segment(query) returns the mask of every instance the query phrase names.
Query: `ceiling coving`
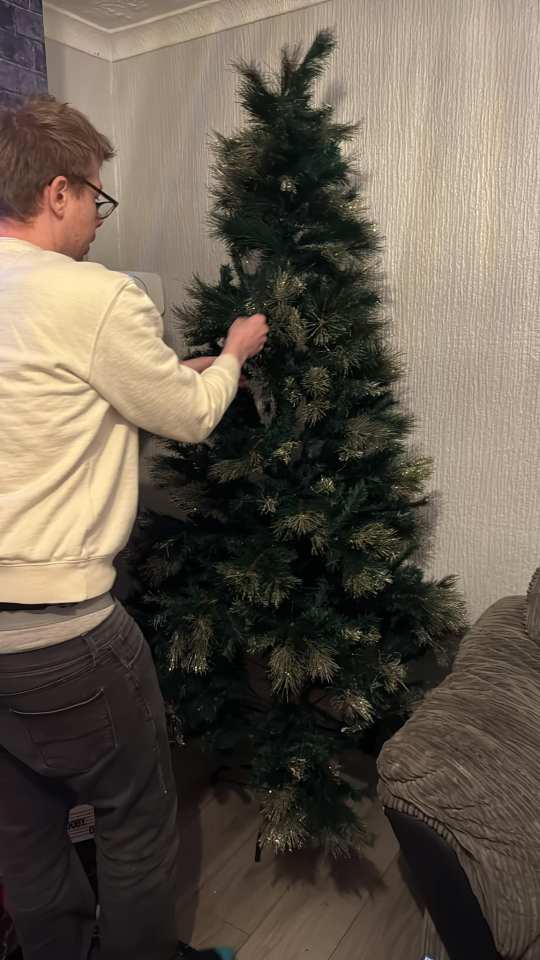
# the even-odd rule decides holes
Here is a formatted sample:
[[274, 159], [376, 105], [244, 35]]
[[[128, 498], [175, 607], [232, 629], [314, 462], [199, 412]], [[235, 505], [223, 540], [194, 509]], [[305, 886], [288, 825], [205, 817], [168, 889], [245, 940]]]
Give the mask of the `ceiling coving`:
[[133, 26], [176, 13], [186, 12], [187, 10], [204, 8], [220, 1], [218, 0], [163, 0], [52, 0], [46, 5], [52, 8], [78, 18], [96, 27], [107, 30], [114, 30]]
[[155, 50], [179, 44], [312, 6], [323, 5], [331, 0], [44, 0], [44, 24], [46, 37], [99, 58], [115, 62]]

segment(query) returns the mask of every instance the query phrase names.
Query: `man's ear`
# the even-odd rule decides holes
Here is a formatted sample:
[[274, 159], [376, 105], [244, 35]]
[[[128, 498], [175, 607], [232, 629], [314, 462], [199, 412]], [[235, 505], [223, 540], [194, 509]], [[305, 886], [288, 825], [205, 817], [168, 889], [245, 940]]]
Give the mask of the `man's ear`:
[[55, 178], [45, 189], [45, 195], [44, 197], [45, 203], [53, 214], [59, 218], [63, 218], [65, 214], [65, 210], [67, 203], [69, 184], [65, 176], [62, 175]]

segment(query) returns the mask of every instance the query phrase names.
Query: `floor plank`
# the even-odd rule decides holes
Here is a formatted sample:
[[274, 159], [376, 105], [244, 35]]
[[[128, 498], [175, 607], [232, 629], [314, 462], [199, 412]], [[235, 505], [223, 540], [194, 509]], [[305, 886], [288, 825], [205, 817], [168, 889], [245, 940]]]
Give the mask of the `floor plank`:
[[[225, 862], [221, 870], [214, 872], [198, 892], [199, 904], [208, 904], [223, 918], [243, 930], [253, 934], [281, 897], [294, 886], [299, 884], [315, 886], [320, 856], [310, 850], [276, 858], [271, 850], [264, 850], [261, 862], [254, 863], [254, 841], [258, 828], [258, 807], [254, 803], [250, 811], [246, 808], [246, 821], [245, 826], [249, 840], [248, 848], [239, 846], [233, 857]], [[373, 808], [374, 761], [370, 758], [357, 758], [352, 766], [350, 759], [347, 763], [347, 774], [367, 795], [359, 807], [365, 817]], [[384, 831], [388, 834], [388, 825], [384, 822]], [[249, 825], [250, 817], [252, 825], [251, 833]]]
[[[252, 843], [247, 847], [239, 846], [234, 856], [223, 865], [222, 869], [212, 876], [199, 891], [200, 903], [208, 903], [223, 917], [247, 932], [254, 933], [280, 898], [297, 885], [315, 889], [320, 880], [321, 858], [319, 853], [307, 850], [277, 858], [270, 850], [264, 850], [261, 862], [255, 863]], [[251, 815], [253, 819], [253, 830], [251, 837], [256, 835], [258, 824], [258, 814], [255, 804]], [[366, 800], [365, 807], [368, 814], [372, 807], [372, 802]]]
[[[375, 798], [374, 766], [370, 759], [351, 757], [346, 774], [367, 794], [360, 807], [369, 830], [374, 834], [374, 846], [363, 848], [355, 859], [332, 865], [310, 850], [277, 859], [270, 850], [264, 851], [262, 861], [255, 864], [254, 853], [259, 821], [257, 804], [244, 790], [210, 784], [208, 759], [185, 753], [176, 759], [181, 765], [180, 778], [189, 787], [181, 818], [181, 880], [177, 911], [180, 936], [198, 948], [213, 945], [227, 945], [236, 949], [241, 960], [325, 960], [421, 960], [423, 918], [397, 864], [398, 846], [388, 821]], [[444, 960], [435, 951], [433, 960]]]
[[366, 821], [369, 829], [377, 835], [377, 841], [372, 849], [367, 848], [354, 859], [337, 863], [331, 866], [327, 862], [306, 864], [311, 873], [301, 870], [296, 878], [274, 904], [239, 953], [240, 960], [295, 960], [308, 953], [310, 960], [328, 960], [363, 905], [382, 886], [384, 873], [397, 854], [397, 843], [386, 818], [378, 805], [374, 803]]
[[211, 877], [217, 875], [224, 865], [229, 862], [238, 849], [242, 846], [246, 851], [244, 856], [247, 863], [249, 845], [254, 852], [257, 833], [255, 802], [245, 794], [229, 791], [225, 794], [214, 794], [210, 802], [206, 803], [197, 813], [184, 821], [181, 815], [179, 820], [180, 836], [180, 870], [178, 898], [178, 905], [180, 909], [191, 900], [198, 889]]
[[394, 860], [384, 876], [382, 886], [373, 899], [366, 903], [332, 955], [331, 960], [392, 960], [418, 960], [421, 956], [423, 929], [423, 911], [409, 889], [398, 858]]
[[233, 925], [225, 921], [206, 904], [196, 908], [192, 916], [188, 910], [180, 911], [177, 920], [178, 935], [180, 939], [191, 944], [198, 949], [211, 946], [227, 946], [239, 950], [249, 937], [248, 933], [240, 930]]

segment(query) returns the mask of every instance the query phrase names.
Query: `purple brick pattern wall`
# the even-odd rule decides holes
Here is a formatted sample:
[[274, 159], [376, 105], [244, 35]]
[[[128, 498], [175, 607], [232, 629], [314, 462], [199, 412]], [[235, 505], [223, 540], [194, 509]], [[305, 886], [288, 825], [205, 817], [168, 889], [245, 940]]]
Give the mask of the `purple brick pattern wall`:
[[47, 87], [46, 65], [43, 24], [42, 0], [0, 0], [0, 105], [18, 105], [27, 95], [46, 91]]

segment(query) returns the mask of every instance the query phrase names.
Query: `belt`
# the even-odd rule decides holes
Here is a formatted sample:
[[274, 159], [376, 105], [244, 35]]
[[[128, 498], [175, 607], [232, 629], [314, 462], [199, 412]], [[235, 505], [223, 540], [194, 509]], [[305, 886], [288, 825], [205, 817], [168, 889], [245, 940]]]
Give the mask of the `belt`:
[[44, 603], [36, 604], [32, 604], [8, 603], [0, 602], [0, 611], [21, 611], [26, 609], [33, 610], [43, 609], [52, 606], [71, 607], [76, 605], [76, 602], [72, 602], [59, 604]]

